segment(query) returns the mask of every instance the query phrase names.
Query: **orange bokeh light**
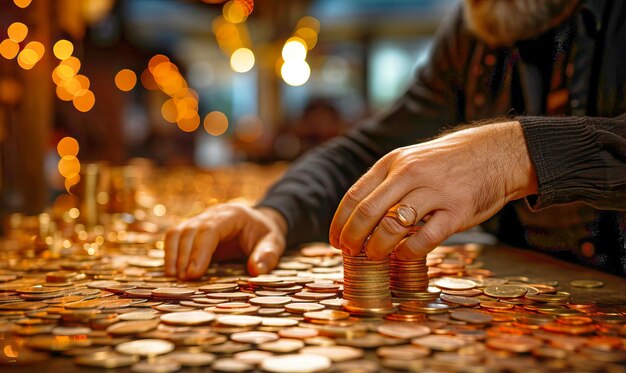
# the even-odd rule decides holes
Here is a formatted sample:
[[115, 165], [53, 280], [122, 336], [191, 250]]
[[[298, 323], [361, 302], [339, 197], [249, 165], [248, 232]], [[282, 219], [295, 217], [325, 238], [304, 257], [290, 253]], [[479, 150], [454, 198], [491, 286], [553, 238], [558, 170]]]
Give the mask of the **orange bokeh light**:
[[204, 128], [206, 132], [213, 136], [219, 136], [225, 133], [228, 128], [228, 119], [224, 113], [218, 111], [214, 111], [207, 114], [203, 122]]
[[19, 51], [19, 44], [16, 42], [10, 39], [4, 39], [0, 44], [0, 55], [7, 59], [12, 59], [16, 57], [18, 55]]
[[77, 74], [81, 67], [81, 63], [79, 59], [73, 56], [64, 60], [59, 63], [59, 66], [67, 66], [71, 68], [74, 72], [76, 74]]
[[35, 41], [34, 41], [27, 43], [24, 49], [28, 49], [32, 50], [36, 53], [37, 57], [37, 61], [36, 62], [40, 60], [43, 56], [45, 52], [45, 47], [41, 42]]
[[73, 45], [70, 41], [63, 39], [56, 42], [53, 47], [53, 52], [56, 58], [60, 60], [65, 60], [71, 56], [74, 50], [74, 46]]
[[73, 101], [74, 107], [79, 111], [83, 112], [87, 112], [91, 110], [95, 104], [95, 95], [90, 90], [82, 89], [74, 96]]
[[25, 8], [29, 6], [32, 0], [13, 0], [14, 4], [19, 7], [21, 8]]
[[135, 86], [137, 82], [137, 77], [133, 70], [127, 69], [122, 69], [116, 74], [115, 79], [115, 83], [118, 89], [126, 92], [132, 90]]
[[60, 160], [58, 164], [58, 170], [61, 175], [65, 177], [71, 176], [80, 172], [80, 163], [75, 156], [63, 156]]
[[164, 119], [169, 122], [171, 123], [175, 123], [177, 119], [178, 114], [177, 113], [177, 109], [176, 105], [173, 100], [174, 99], [168, 99], [168, 100], [164, 102], [161, 108], [161, 113]]
[[28, 28], [24, 23], [18, 22], [14, 22], [8, 27], [7, 32], [9, 38], [14, 41], [18, 43], [23, 41], [26, 37], [28, 34]]
[[79, 145], [76, 139], [69, 137], [63, 137], [57, 145], [57, 150], [58, 154], [62, 157], [67, 156], [71, 156], [76, 157], [79, 151]]
[[177, 120], [177, 124], [180, 129], [185, 132], [192, 132], [196, 130], [199, 126], [200, 122], [200, 118], [196, 111], [194, 115], [188, 118], [184, 118]]
[[151, 58], [148, 64], [148, 68], [151, 73], [154, 74], [154, 70], [156, 67], [162, 63], [166, 62], [170, 62], [169, 58], [166, 56], [161, 54], [157, 54]]
[[28, 70], [32, 69], [37, 62], [38, 60], [38, 56], [36, 52], [31, 49], [23, 49], [18, 55], [18, 62], [19, 66], [26, 70]]

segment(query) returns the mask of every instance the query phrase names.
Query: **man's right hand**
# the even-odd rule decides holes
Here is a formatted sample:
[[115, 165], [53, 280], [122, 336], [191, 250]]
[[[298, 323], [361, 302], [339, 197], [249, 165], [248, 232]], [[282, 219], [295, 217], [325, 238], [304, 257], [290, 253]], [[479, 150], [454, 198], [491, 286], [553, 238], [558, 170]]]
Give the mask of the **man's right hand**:
[[273, 269], [278, 263], [280, 257], [284, 251], [287, 226], [285, 219], [277, 211], [267, 208], [254, 208], [239, 204], [228, 203], [214, 206], [209, 208], [204, 212], [168, 230], [165, 237], [165, 271], [167, 276], [175, 276], [183, 280], [199, 278], [205, 273], [212, 259], [228, 259], [245, 256], [249, 256], [248, 263], [248, 271], [254, 275], [266, 273]]

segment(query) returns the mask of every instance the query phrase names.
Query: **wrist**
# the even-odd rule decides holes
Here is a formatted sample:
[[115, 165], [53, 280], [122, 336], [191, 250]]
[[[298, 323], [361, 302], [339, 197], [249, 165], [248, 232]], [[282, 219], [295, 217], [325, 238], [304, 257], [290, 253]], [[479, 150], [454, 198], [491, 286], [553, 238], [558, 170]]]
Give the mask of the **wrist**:
[[507, 172], [509, 177], [507, 189], [507, 193], [511, 200], [523, 198], [530, 195], [537, 194], [537, 179], [534, 167], [530, 157], [522, 126], [518, 120], [509, 122], [499, 123], [505, 133], [502, 137], [506, 140], [502, 144], [506, 152], [510, 152], [510, 158], [508, 164], [510, 168]]

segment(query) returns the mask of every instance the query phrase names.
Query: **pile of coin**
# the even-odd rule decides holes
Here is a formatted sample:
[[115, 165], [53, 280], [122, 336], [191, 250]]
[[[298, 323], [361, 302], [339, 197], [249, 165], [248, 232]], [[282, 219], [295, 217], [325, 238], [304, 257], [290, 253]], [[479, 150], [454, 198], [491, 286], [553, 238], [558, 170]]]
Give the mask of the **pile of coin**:
[[382, 315], [390, 313], [394, 311], [394, 307], [392, 303], [390, 291], [390, 259], [387, 257], [379, 261], [370, 260], [363, 252], [355, 256], [343, 254], [343, 268], [344, 272], [343, 285], [343, 297], [346, 301], [343, 305], [344, 309], [352, 313], [368, 315]]
[[390, 257], [390, 289], [393, 296], [400, 299], [419, 299], [421, 295], [428, 287], [429, 281], [428, 272], [428, 268], [426, 264], [426, 257], [422, 257], [414, 260], [400, 260], [392, 253]]

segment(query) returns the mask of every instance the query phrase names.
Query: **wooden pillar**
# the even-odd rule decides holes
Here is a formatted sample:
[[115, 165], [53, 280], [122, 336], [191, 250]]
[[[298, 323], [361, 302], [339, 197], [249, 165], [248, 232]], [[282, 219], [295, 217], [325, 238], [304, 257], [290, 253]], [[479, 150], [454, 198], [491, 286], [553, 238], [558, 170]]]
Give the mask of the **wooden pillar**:
[[53, 56], [51, 38], [51, 0], [39, 0], [32, 2], [28, 9], [21, 11], [24, 16], [22, 20], [29, 28], [28, 41], [38, 41], [44, 44], [46, 50], [42, 59], [30, 70], [25, 71], [18, 66], [16, 61], [2, 61], [9, 65], [3, 71], [11, 71], [22, 85], [21, 101], [14, 106], [5, 108], [4, 123], [6, 131], [6, 136], [2, 145], [3, 159], [2, 209], [4, 213], [18, 211], [28, 214], [36, 214], [41, 212], [47, 204], [48, 188], [44, 173], [44, 157], [49, 148], [50, 134], [53, 122], [53, 108], [54, 102], [51, 76]]

